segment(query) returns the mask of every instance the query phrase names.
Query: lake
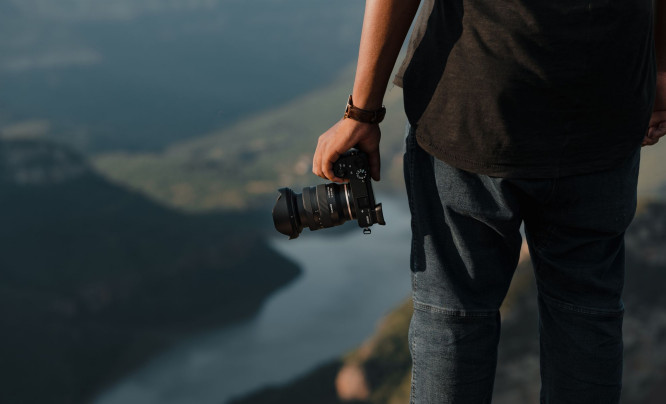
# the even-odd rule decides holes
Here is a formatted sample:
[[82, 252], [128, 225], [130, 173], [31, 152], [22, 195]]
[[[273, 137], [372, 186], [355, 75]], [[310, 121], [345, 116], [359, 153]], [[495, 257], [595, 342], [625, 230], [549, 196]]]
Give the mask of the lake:
[[372, 334], [380, 318], [408, 296], [410, 289], [409, 270], [410, 218], [406, 197], [378, 197], [383, 204], [387, 226], [372, 226], [372, 235], [363, 235], [355, 222], [345, 224], [351, 231], [332, 235], [323, 230], [314, 233], [306, 229], [298, 239], [275, 238], [271, 243], [275, 249], [299, 264], [304, 272], [296, 281], [269, 297], [259, 313], [246, 322], [193, 336], [162, 353], [103, 393], [95, 400], [94, 404], [221, 404], [229, 399], [269, 385], [285, 383], [323, 362], [337, 357], [354, 348]]

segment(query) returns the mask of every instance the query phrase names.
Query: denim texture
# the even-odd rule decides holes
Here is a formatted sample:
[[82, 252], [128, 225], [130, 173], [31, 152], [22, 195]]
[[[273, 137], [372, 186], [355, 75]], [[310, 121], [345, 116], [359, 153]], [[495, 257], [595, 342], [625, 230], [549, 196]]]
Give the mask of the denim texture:
[[411, 265], [414, 308], [409, 334], [410, 349], [413, 361], [411, 404], [491, 403], [501, 323], [499, 308], [506, 294], [519, 259], [522, 237], [520, 229], [523, 224], [535, 271], [538, 292], [541, 372], [541, 403], [597, 403], [610, 404], [619, 402], [622, 373], [622, 331], [623, 305], [621, 297], [624, 278], [624, 233], [634, 215], [640, 150], [638, 146], [619, 167], [597, 173], [550, 179], [508, 179], [479, 175], [454, 168], [426, 153], [410, 131], [406, 141], [405, 176], [412, 219], [412, 240]]

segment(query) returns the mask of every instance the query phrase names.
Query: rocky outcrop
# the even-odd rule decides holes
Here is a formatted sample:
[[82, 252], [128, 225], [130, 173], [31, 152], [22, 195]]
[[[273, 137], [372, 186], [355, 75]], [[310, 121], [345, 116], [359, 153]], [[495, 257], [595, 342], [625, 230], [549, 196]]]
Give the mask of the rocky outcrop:
[[335, 386], [338, 398], [343, 401], [351, 401], [353, 400], [366, 401], [370, 398], [371, 392], [370, 387], [365, 372], [360, 364], [346, 364], [338, 373], [335, 380]]

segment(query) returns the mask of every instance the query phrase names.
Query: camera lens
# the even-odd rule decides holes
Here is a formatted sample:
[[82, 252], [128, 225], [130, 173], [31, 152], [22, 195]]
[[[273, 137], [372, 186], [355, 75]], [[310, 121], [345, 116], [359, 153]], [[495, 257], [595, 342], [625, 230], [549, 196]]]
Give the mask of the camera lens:
[[272, 214], [275, 228], [281, 233], [287, 235], [291, 239], [298, 237], [303, 227], [300, 222], [297, 207], [297, 195], [290, 188], [282, 188], [278, 190], [279, 194], [273, 209]]
[[312, 230], [333, 227], [355, 218], [353, 212], [355, 211], [351, 194], [348, 184], [340, 184], [331, 183], [303, 188], [302, 194], [297, 194], [287, 187], [279, 190], [279, 195], [272, 212], [275, 228], [281, 233], [287, 235], [290, 239], [298, 237], [303, 228], [307, 226]]

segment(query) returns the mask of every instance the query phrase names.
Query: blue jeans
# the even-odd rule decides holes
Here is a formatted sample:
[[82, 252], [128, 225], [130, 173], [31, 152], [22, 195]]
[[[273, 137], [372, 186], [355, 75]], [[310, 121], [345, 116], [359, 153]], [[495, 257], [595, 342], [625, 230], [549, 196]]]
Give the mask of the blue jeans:
[[413, 361], [411, 403], [422, 404], [457, 403], [470, 404], [491, 403], [501, 322], [499, 310], [518, 262], [522, 239], [520, 229], [522, 222], [535, 271], [538, 293], [541, 373], [541, 403], [618, 403], [621, 389], [623, 345], [622, 340], [623, 303], [621, 297], [624, 278], [624, 233], [635, 213], [637, 179], [640, 154], [639, 148], [624, 162], [613, 170], [556, 179], [511, 179], [482, 176], [454, 168], [424, 152], [410, 133], [405, 158], [405, 175], [412, 218], [413, 235], [411, 261], [414, 310], [409, 332], [410, 349]]

